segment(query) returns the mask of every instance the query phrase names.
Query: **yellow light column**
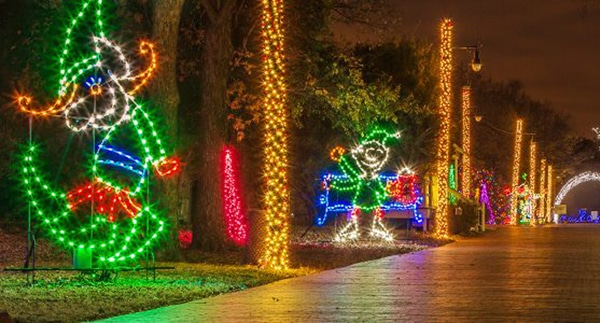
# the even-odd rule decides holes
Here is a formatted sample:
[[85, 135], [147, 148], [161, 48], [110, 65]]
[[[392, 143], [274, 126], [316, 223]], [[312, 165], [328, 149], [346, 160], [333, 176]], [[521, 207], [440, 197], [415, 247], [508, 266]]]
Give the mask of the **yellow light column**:
[[264, 118], [263, 123], [264, 137], [263, 150], [264, 156], [263, 175], [265, 182], [264, 206], [266, 214], [267, 225], [265, 241], [265, 249], [260, 263], [268, 268], [279, 270], [286, 269], [289, 263], [288, 251], [289, 245], [289, 227], [288, 218], [290, 214], [290, 198], [288, 186], [288, 130], [287, 113], [285, 105], [286, 101], [285, 69], [283, 25], [283, 0], [262, 0], [263, 76], [263, 91]]
[[530, 188], [531, 210], [531, 218], [530, 225], [535, 225], [537, 219], [535, 193], [536, 195], [536, 184], [537, 158], [536, 153], [537, 147], [535, 142], [531, 141], [530, 146], [530, 169], [529, 174], [530, 172], [529, 181]]
[[462, 139], [463, 161], [462, 188], [462, 192], [465, 197], [471, 198], [471, 127], [471, 90], [470, 86], [462, 86]]
[[540, 186], [539, 211], [540, 223], [544, 223], [546, 222], [545, 218], [546, 212], [545, 214], [546, 198], [546, 189], [547, 189], [546, 185], [547, 169], [546, 160], [544, 157], [540, 162]]
[[521, 158], [521, 146], [523, 131], [523, 120], [518, 118], [517, 122], [515, 136], [514, 157], [513, 161], [512, 180], [511, 208], [511, 224], [516, 225], [518, 224], [518, 217], [517, 213], [518, 197], [519, 175]]
[[553, 198], [552, 196], [553, 192], [552, 188], [553, 184], [553, 169], [552, 165], [548, 165], [548, 173], [547, 186], [546, 207], [546, 213], [545, 217], [547, 221], [551, 222], [552, 220], [552, 206]]
[[439, 237], [447, 237], [448, 233], [448, 204], [449, 192], [448, 187], [450, 148], [450, 130], [452, 99], [452, 89], [451, 85], [452, 71], [452, 34], [453, 24], [451, 19], [446, 18], [441, 22], [440, 75], [440, 88], [441, 92], [440, 97], [439, 108], [440, 126], [437, 146], [436, 161], [437, 165], [436, 169], [438, 182], [438, 200], [437, 213], [435, 219], [435, 235]]

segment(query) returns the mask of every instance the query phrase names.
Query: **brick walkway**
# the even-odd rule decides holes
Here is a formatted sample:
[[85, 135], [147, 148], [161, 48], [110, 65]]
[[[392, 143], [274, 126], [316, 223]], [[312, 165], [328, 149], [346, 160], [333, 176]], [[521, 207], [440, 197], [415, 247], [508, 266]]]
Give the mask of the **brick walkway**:
[[395, 321], [436, 322], [440, 321], [457, 322], [522, 321], [557, 322], [600, 321], [600, 225], [563, 225], [561, 226], [503, 228], [482, 237], [463, 240], [440, 248], [367, 262], [310, 276], [286, 280], [236, 293], [228, 294], [184, 304], [113, 318], [106, 322], [346, 322], [351, 321], [366, 322]]

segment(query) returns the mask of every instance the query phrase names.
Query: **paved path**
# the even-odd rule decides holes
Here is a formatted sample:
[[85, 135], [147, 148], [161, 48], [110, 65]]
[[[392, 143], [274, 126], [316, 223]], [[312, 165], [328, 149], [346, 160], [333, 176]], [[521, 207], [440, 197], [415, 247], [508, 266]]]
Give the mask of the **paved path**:
[[502, 228], [481, 237], [463, 240], [443, 247], [400, 256], [392, 256], [310, 276], [286, 280], [236, 293], [228, 294], [170, 307], [113, 318], [107, 322], [375, 322], [383, 321], [413, 322], [461, 322], [522, 321], [557, 322], [600, 321], [600, 225], [563, 225], [532, 228]]

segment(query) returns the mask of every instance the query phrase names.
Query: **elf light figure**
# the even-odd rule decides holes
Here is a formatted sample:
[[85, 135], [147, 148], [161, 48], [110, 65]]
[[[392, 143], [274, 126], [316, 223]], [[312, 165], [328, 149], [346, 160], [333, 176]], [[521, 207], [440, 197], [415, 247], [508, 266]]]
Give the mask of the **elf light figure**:
[[[74, 248], [95, 250], [93, 255], [103, 263], [117, 263], [134, 258], [146, 250], [164, 229], [164, 222], [152, 211], [148, 200], [143, 197], [151, 177], [166, 177], [179, 171], [180, 163], [178, 158], [167, 155], [155, 125], [145, 107], [134, 97], [147, 83], [157, 66], [157, 56], [151, 43], [142, 40], [139, 47], [139, 54], [146, 57], [149, 62], [146, 68], [135, 73], [130, 60], [122, 48], [107, 37], [104, 31], [103, 12], [103, 0], [83, 0], [79, 11], [67, 25], [66, 36], [60, 51], [58, 63], [60, 73], [57, 99], [48, 107], [34, 107], [32, 98], [22, 94], [17, 100], [20, 110], [32, 116], [51, 116], [60, 115], [65, 118], [66, 126], [75, 133], [90, 131], [94, 155], [91, 170], [91, 179], [65, 193], [50, 186], [39, 171], [35, 162], [37, 155], [35, 144], [31, 144], [26, 154], [23, 171], [26, 190], [35, 214], [60, 243]], [[127, 146], [138, 151], [137, 156], [123, 150], [118, 146]], [[87, 39], [81, 47], [75, 41]], [[89, 214], [92, 219], [85, 220], [85, 214]], [[129, 137], [129, 133], [133, 133], [133, 141]]]
[[530, 188], [527, 182], [527, 174], [525, 173], [521, 175], [523, 183], [518, 186], [514, 193], [509, 187], [508, 191], [508, 195], [517, 200], [517, 207], [515, 217], [518, 224], [529, 223], [532, 221], [533, 207], [533, 202], [535, 197], [532, 193]]
[[[351, 206], [348, 210], [350, 221], [336, 236], [335, 240], [340, 242], [358, 239], [360, 235], [359, 226], [359, 216], [364, 212], [372, 212], [373, 218], [370, 235], [388, 241], [393, 241], [393, 236], [382, 222], [383, 214], [382, 206], [390, 198], [387, 189], [388, 181], [380, 173], [389, 158], [389, 145], [400, 137], [399, 133], [376, 127], [368, 132], [357, 147], [353, 148], [348, 155], [342, 147], [336, 147], [329, 156], [337, 162], [342, 175], [327, 174], [324, 183], [327, 194], [331, 191], [336, 191], [342, 194], [350, 194]], [[328, 204], [328, 194], [326, 198]], [[325, 218], [321, 218], [323, 223]]]

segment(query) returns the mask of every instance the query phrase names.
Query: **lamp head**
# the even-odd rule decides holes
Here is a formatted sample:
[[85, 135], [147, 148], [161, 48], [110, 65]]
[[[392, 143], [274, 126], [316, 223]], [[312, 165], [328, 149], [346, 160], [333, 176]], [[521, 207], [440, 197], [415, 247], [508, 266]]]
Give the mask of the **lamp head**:
[[479, 52], [478, 48], [476, 48], [474, 53], [473, 60], [471, 64], [471, 67], [474, 72], [478, 72], [481, 71], [482, 68], [482, 64], [479, 56]]

